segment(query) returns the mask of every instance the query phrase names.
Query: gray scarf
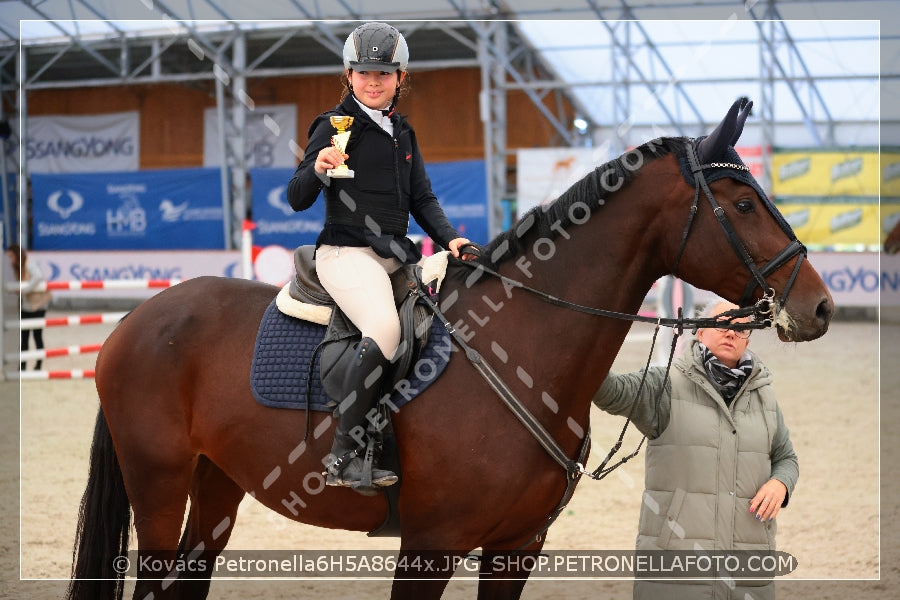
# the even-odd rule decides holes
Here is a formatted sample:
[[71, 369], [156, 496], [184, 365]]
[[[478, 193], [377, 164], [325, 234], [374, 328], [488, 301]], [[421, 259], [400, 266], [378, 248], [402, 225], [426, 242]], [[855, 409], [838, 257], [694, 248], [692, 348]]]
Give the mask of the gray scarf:
[[735, 368], [729, 367], [723, 363], [703, 344], [699, 343], [703, 365], [713, 385], [729, 406], [737, 393], [753, 369], [753, 362], [750, 353], [745, 351]]

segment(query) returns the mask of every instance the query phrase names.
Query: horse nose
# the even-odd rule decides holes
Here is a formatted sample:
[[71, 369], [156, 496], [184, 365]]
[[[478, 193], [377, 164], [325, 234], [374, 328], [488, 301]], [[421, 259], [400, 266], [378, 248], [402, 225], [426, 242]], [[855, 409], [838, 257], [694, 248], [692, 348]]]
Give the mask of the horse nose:
[[825, 297], [818, 305], [816, 309], [816, 316], [823, 332], [827, 329], [834, 312], [834, 305], [831, 298]]

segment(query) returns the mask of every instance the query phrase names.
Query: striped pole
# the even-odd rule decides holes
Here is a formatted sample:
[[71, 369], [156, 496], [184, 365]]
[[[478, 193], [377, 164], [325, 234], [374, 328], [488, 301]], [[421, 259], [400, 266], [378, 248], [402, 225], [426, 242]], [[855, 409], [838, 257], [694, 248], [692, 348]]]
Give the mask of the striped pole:
[[[19, 378], [23, 380], [43, 380], [66, 379], [93, 379], [95, 376], [95, 371], [91, 369], [71, 369], [73, 370], [37, 371], [22, 371], [18, 372]], [[15, 372], [7, 374], [15, 377]]]
[[87, 354], [99, 352], [102, 344], [97, 344], [79, 345], [57, 348], [38, 350], [21, 351], [20, 353], [10, 353], [6, 354], [5, 359], [9, 362], [32, 360], [40, 360], [55, 357], [71, 356]]
[[[123, 279], [119, 280], [52, 281], [43, 283], [35, 287], [34, 291], [94, 290], [98, 289], [109, 290], [159, 289], [171, 287], [180, 283], [180, 279]], [[16, 291], [16, 283], [8, 287], [9, 291]], [[25, 284], [23, 283], [18, 285], [20, 290]]]
[[63, 326], [71, 326], [97, 324], [115, 324], [127, 315], [129, 312], [118, 312], [89, 315], [23, 319], [19, 321], [7, 321], [5, 326], [9, 329], [18, 328], [22, 330], [42, 329], [46, 327]]

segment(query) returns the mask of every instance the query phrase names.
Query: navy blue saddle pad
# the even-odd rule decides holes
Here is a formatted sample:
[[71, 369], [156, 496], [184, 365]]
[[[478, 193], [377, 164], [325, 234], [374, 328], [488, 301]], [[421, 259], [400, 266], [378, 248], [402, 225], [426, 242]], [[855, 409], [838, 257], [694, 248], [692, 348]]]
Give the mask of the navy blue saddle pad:
[[[262, 405], [275, 408], [302, 409], [307, 408], [307, 378], [310, 374], [309, 365], [316, 348], [324, 336], [327, 327], [282, 314], [273, 300], [264, 313], [256, 339], [250, 377], [251, 390], [256, 400]], [[449, 334], [437, 318], [432, 320], [428, 344], [415, 362], [407, 378], [399, 382], [391, 396], [391, 402], [398, 408], [407, 403], [433, 383], [444, 370], [450, 359], [452, 342]], [[330, 401], [321, 383], [319, 369], [320, 351], [311, 374], [312, 380], [309, 388], [311, 399], [310, 406], [312, 410], [332, 411], [326, 406]]]

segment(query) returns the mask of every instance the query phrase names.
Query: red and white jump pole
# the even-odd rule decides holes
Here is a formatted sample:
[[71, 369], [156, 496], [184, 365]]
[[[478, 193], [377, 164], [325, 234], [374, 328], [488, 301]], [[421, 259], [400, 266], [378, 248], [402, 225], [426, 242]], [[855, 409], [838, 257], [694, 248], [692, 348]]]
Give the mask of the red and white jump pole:
[[[52, 281], [41, 284], [35, 287], [35, 291], [58, 291], [95, 290], [99, 289], [108, 290], [160, 289], [171, 287], [179, 283], [181, 279], [128, 279], [126, 280], [103, 280], [81, 281]], [[11, 286], [7, 286], [7, 291], [16, 291], [15, 283]], [[19, 287], [24, 287], [24, 282]]]
[[[124, 280], [63, 281], [50, 281], [37, 288], [39, 291], [76, 290], [120, 290], [161, 289], [171, 287], [180, 283], [181, 279], [128, 279]], [[115, 312], [98, 314], [12, 320], [5, 321], [0, 329], [0, 350], [2, 347], [4, 330], [26, 330], [65, 326], [76, 326], [96, 324], [115, 324], [125, 316], [128, 312]], [[23, 361], [66, 356], [72, 356], [99, 352], [102, 344], [85, 345], [27, 351], [16, 354], [7, 352], [3, 357], [5, 364], [15, 364]], [[81, 379], [94, 377], [94, 369], [49, 370], [39, 371], [22, 371], [18, 369], [11, 371], [3, 369], [1, 375], [8, 379], [17, 377], [22, 380]], [[17, 292], [24, 286], [18, 282], [7, 282], [2, 288], [4, 292]], [[0, 266], [0, 282], [5, 282], [6, 261], [4, 257]], [[2, 313], [5, 294], [0, 292], [0, 316]], [[0, 246], [2, 246], [2, 231], [0, 231]]]
[[12, 353], [7, 353], [4, 358], [9, 362], [33, 360], [41, 360], [54, 357], [71, 356], [87, 354], [100, 352], [99, 351], [103, 344], [89, 344], [85, 345], [77, 345], [65, 347], [39, 350], [34, 350], [22, 351], [18, 354]]
[[66, 326], [73, 326], [97, 324], [114, 324], [126, 316], [128, 312], [117, 312], [100, 314], [57, 317], [39, 318], [30, 318], [7, 322], [7, 327], [12, 328], [18, 326], [19, 329], [24, 330], [42, 329], [47, 327]]
[[93, 379], [95, 375], [95, 370], [79, 369], [71, 369], [73, 370], [37, 371], [19, 371], [19, 378], [22, 380], [43, 380], [66, 379]]

